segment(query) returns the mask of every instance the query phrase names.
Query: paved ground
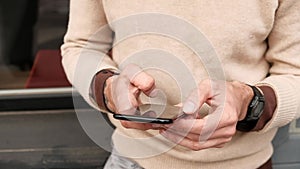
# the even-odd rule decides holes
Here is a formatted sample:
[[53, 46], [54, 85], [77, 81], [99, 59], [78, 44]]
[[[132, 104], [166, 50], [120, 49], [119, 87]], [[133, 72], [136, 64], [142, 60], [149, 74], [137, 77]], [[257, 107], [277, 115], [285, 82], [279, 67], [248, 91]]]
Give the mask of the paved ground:
[[[104, 164], [109, 154], [93, 142], [84, 131], [79, 123], [74, 110], [53, 110], [51, 111], [38, 111], [16, 112], [0, 112], [0, 133], [1, 137], [0, 142], [0, 168], [3, 169], [83, 169], [100, 169]], [[107, 127], [106, 123], [100, 118], [95, 121], [89, 123], [94, 126], [98, 126], [103, 129]], [[107, 133], [107, 137], [103, 135], [103, 139], [110, 143], [110, 133]], [[81, 113], [97, 113], [94, 115], [99, 115], [98, 112], [85, 110]]]

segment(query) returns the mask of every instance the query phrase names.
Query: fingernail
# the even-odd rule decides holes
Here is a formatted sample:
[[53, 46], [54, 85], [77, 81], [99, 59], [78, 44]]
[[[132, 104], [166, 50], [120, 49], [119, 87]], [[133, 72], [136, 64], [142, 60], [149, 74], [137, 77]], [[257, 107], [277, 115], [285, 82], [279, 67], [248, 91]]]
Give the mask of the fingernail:
[[153, 111], [148, 111], [143, 114], [141, 115], [144, 117], [155, 117], [158, 115]]
[[151, 97], [156, 97], [158, 95], [158, 91], [160, 90], [154, 89], [154, 91], [153, 89], [149, 95]]
[[194, 113], [195, 109], [195, 104], [193, 102], [189, 101], [185, 103], [183, 107], [183, 112], [188, 113]]

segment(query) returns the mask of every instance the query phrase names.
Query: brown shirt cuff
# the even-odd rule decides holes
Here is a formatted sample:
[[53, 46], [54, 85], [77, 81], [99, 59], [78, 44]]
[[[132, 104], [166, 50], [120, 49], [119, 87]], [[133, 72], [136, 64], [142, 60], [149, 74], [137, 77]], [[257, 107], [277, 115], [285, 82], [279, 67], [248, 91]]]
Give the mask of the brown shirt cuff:
[[256, 125], [251, 131], [257, 131], [262, 130], [269, 121], [273, 116], [275, 110], [277, 106], [276, 97], [275, 93], [271, 87], [267, 86], [258, 86], [259, 90], [260, 88], [263, 93], [265, 98], [265, 103], [264, 110], [262, 114], [262, 115], [258, 121]]
[[113, 72], [105, 69], [106, 70], [102, 70], [95, 75], [94, 80], [92, 85], [93, 87], [93, 92], [92, 90], [93, 96], [98, 106], [101, 110], [105, 110], [112, 113], [108, 108], [105, 101], [104, 90], [106, 82], [106, 80], [110, 77], [114, 75], [117, 75]]

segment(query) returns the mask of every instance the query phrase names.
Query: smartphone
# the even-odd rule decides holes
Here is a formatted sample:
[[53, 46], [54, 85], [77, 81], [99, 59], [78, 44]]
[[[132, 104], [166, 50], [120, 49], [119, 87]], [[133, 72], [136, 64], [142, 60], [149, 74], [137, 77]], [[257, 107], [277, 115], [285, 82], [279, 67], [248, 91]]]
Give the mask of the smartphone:
[[173, 119], [174, 120], [180, 116], [182, 116], [182, 109], [179, 107], [167, 105], [146, 104], [145, 104], [144, 105], [140, 105], [137, 109], [135, 115], [115, 114], [113, 116], [115, 119], [122, 120], [137, 122], [142, 123], [146, 123], [165, 124], [169, 124], [173, 123]]
[[143, 123], [147, 123], [164, 124], [169, 124], [173, 123], [173, 119], [161, 118], [148, 117], [140, 116], [130, 115], [118, 114], [114, 114], [113, 116], [115, 119], [122, 120], [138, 122]]

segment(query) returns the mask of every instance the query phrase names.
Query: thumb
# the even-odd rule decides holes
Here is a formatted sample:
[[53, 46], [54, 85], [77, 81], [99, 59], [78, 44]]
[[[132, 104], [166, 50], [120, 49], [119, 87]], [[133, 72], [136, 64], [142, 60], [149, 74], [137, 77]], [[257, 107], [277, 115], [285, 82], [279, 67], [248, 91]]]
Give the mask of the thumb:
[[199, 87], [196, 89], [194, 89], [186, 100], [183, 105], [183, 112], [187, 114], [194, 114], [210, 97], [211, 89], [210, 91], [211, 87], [208, 83], [204, 82], [206, 83], [200, 83]]
[[193, 114], [197, 111], [200, 106], [200, 98], [197, 93], [199, 92], [196, 90], [194, 90], [186, 100], [184, 104], [183, 105], [183, 112], [187, 114]]

